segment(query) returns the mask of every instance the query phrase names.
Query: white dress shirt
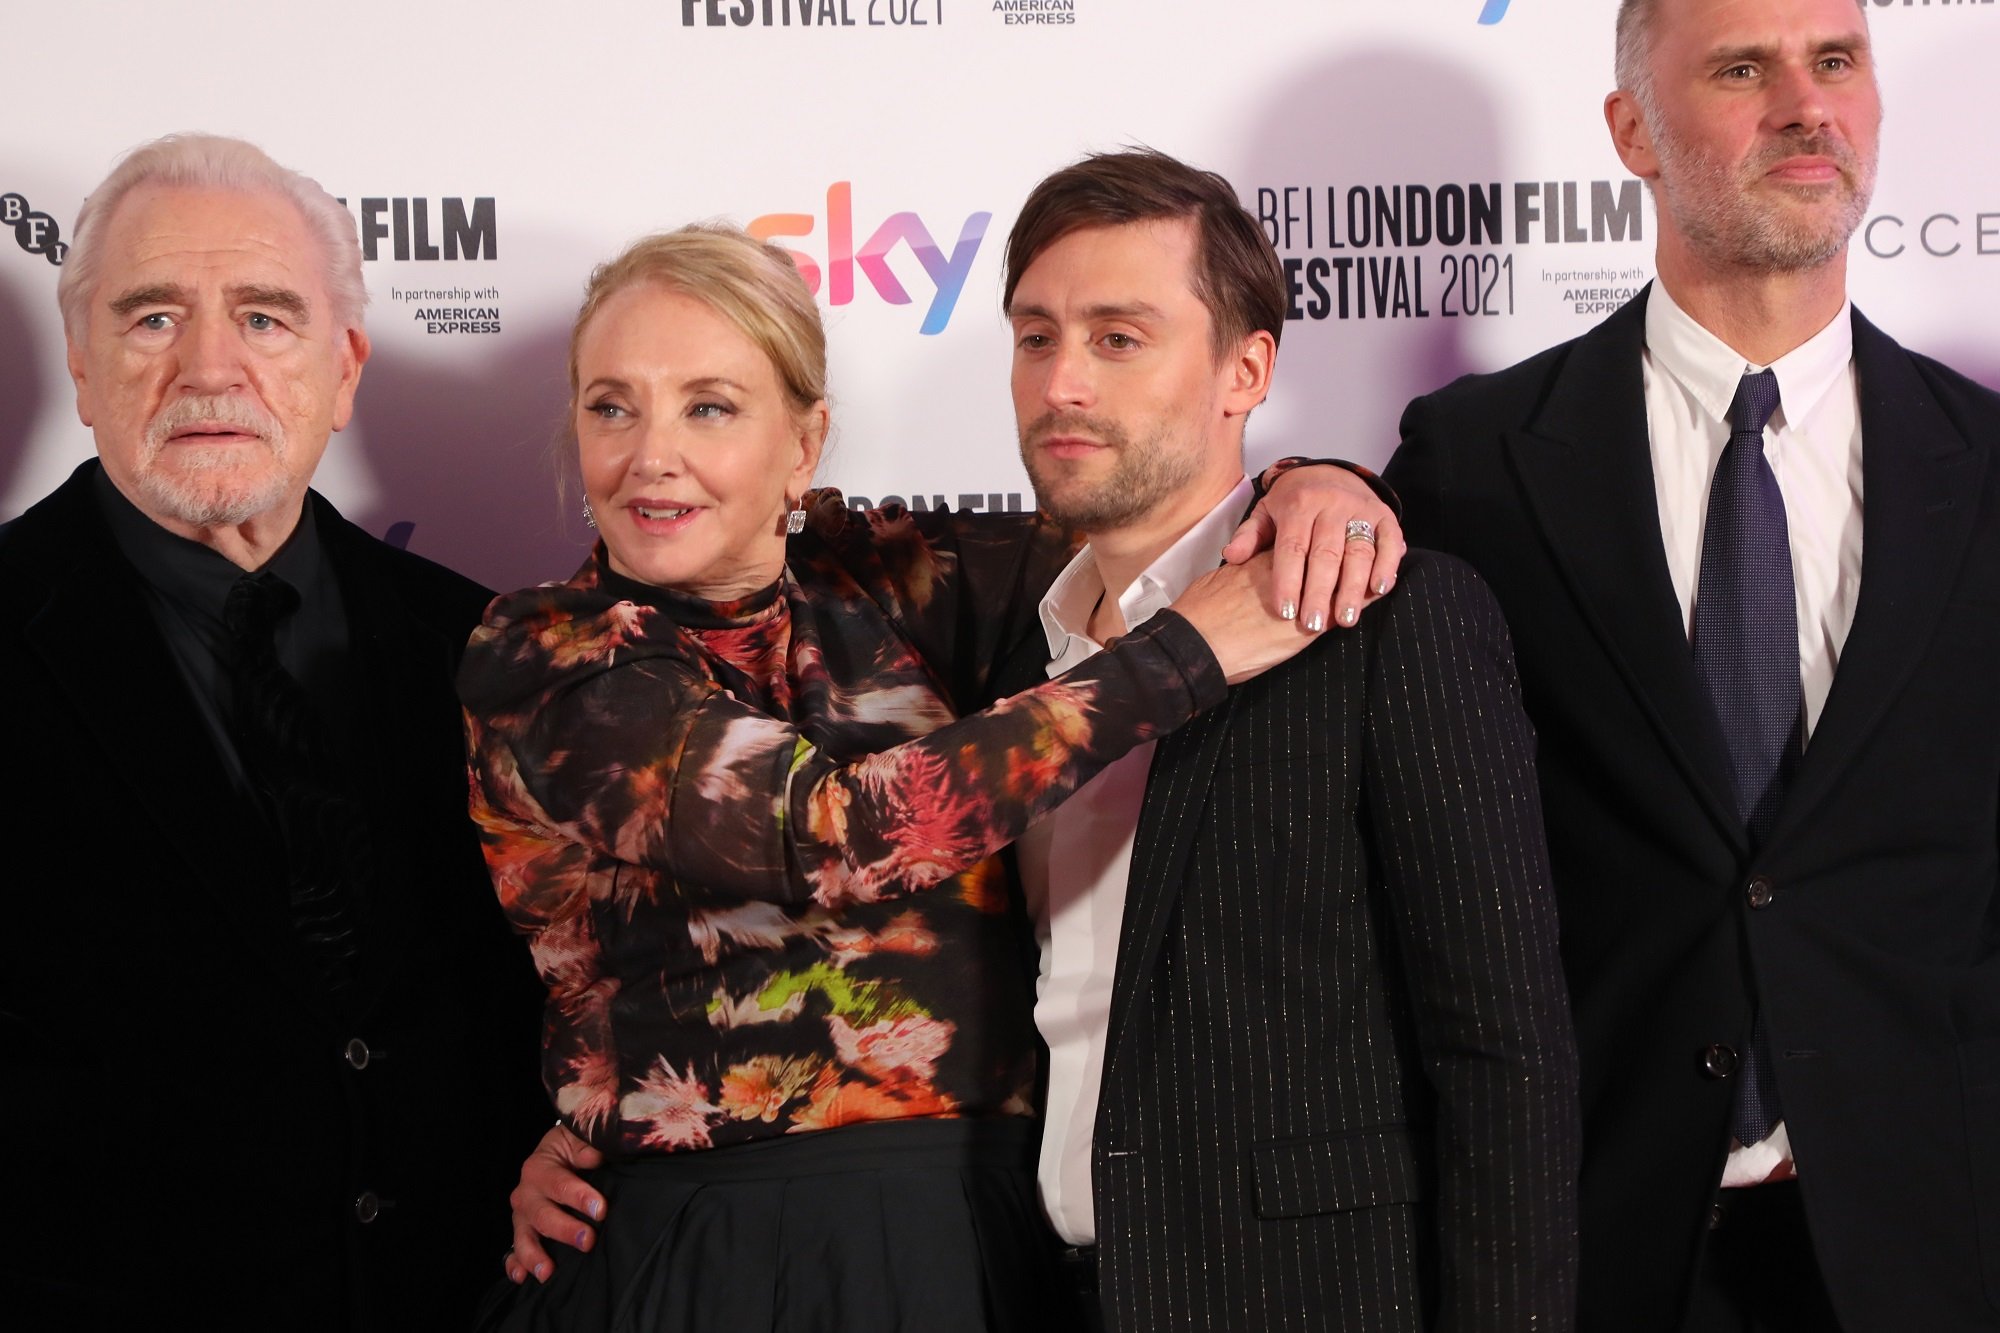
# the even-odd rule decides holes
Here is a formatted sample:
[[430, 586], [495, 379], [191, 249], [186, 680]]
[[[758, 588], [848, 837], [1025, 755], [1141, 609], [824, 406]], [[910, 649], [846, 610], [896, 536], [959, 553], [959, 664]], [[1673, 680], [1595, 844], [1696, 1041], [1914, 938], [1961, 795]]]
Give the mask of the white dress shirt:
[[[1778, 379], [1781, 404], [1766, 428], [1765, 452], [1784, 500], [1793, 566], [1806, 737], [1810, 739], [1828, 697], [1839, 657], [1853, 619], [1861, 582], [1863, 478], [1858, 389], [1853, 365], [1851, 307], [1845, 306], [1824, 329], [1768, 367]], [[1742, 375], [1762, 371], [1688, 316], [1656, 282], [1648, 299], [1643, 374], [1660, 531], [1685, 627], [1691, 637], [1710, 484], [1730, 431], [1727, 413]], [[1724, 1186], [1752, 1184], [1790, 1170], [1791, 1149], [1782, 1123], [1761, 1144], [1734, 1147], [1724, 1169]]]
[[[1091, 1154], [1120, 934], [1136, 830], [1155, 746], [1147, 742], [1108, 766], [1018, 840], [1018, 860], [1041, 955], [1035, 1020], [1051, 1054], [1038, 1183], [1042, 1206], [1055, 1231], [1070, 1245], [1095, 1244]], [[1247, 477], [1140, 575], [1117, 599], [1126, 627], [1136, 627], [1170, 604], [1201, 574], [1215, 568], [1253, 493]], [[1102, 649], [1087, 632], [1092, 613], [1106, 591], [1092, 550], [1086, 545], [1059, 576], [1039, 606], [1054, 678]]]

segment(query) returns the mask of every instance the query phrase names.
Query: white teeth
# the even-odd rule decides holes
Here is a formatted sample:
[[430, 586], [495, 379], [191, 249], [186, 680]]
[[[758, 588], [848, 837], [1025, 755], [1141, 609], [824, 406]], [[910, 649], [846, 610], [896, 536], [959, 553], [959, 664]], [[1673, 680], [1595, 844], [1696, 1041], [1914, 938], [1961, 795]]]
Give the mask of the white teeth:
[[674, 519], [692, 511], [689, 509], [650, 509], [645, 507], [635, 506], [638, 513], [643, 517], [649, 519]]

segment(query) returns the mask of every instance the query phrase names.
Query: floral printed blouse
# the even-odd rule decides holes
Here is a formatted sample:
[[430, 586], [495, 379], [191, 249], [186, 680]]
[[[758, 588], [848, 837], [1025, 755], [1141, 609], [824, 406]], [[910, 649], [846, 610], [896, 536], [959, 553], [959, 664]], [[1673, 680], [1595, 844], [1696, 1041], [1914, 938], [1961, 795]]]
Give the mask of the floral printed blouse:
[[496, 598], [469, 646], [460, 676], [470, 746], [471, 805], [502, 907], [529, 944], [547, 991], [543, 1078], [569, 1127], [608, 1153], [677, 1152], [885, 1118], [1031, 1113], [1033, 958], [994, 853], [1108, 762], [1220, 701], [1225, 686], [1215, 658], [1186, 620], [1166, 612], [1064, 676], [974, 713], [995, 662], [1036, 625], [1033, 600], [1070, 553], [1064, 535], [1036, 519], [883, 511], [850, 516], [837, 492], [819, 492], [778, 583], [742, 602], [712, 604], [626, 579], [610, 569], [601, 545], [572, 579]]

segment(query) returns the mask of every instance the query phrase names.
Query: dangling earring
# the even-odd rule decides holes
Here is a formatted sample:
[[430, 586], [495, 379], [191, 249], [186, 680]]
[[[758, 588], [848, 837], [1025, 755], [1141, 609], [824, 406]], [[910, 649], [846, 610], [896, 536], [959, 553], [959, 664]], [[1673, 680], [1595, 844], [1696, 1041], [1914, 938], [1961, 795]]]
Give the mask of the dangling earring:
[[582, 506], [582, 515], [586, 525], [595, 530], [599, 527], [589, 500], [585, 499]]
[[784, 530], [787, 535], [795, 535], [801, 533], [806, 525], [806, 512], [801, 506], [803, 500], [788, 500], [789, 510], [787, 514]]

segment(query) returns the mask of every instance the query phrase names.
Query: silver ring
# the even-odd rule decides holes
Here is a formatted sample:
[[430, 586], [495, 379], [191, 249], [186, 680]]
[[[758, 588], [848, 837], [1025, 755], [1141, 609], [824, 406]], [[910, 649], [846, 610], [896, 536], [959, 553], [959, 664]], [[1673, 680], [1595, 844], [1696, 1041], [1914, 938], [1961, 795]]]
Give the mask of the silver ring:
[[1348, 542], [1360, 541], [1372, 546], [1377, 543], [1372, 523], [1362, 519], [1350, 519], [1346, 521], [1345, 536]]

